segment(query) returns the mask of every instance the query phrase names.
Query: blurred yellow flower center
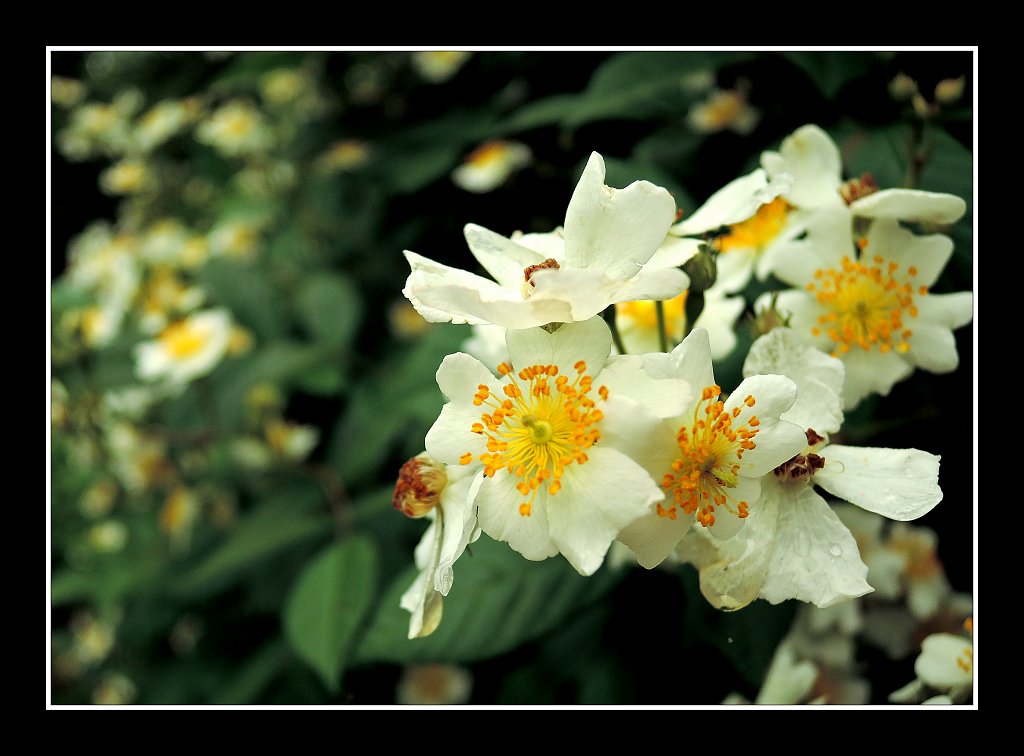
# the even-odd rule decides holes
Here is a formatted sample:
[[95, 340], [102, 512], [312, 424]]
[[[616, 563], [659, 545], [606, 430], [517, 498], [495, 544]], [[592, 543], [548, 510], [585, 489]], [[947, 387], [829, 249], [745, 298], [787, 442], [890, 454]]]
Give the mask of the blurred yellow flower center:
[[723, 91], [718, 93], [704, 105], [704, 113], [707, 120], [716, 126], [721, 127], [727, 126], [737, 119], [745, 104], [745, 98], [737, 91]]
[[185, 321], [169, 325], [160, 335], [159, 340], [168, 353], [175, 359], [182, 359], [192, 356], [201, 350], [209, 340], [209, 333]]
[[[657, 325], [656, 302], [647, 300], [623, 302], [616, 304], [616, 311], [617, 317], [625, 318], [635, 327], [647, 330], [655, 330]], [[685, 304], [688, 291], [684, 292], [678, 296], [663, 302], [663, 307], [666, 329], [670, 334], [681, 333], [685, 322]]]
[[[498, 373], [509, 381], [502, 390], [506, 398], [499, 400], [485, 384], [480, 384], [473, 400], [475, 406], [486, 406], [490, 409], [481, 415], [481, 422], [473, 424], [472, 431], [487, 437], [486, 451], [477, 457], [485, 466], [484, 474], [490, 478], [503, 469], [519, 480], [515, 487], [527, 500], [518, 507], [520, 515], [529, 516], [538, 490], [545, 485], [550, 496], [559, 493], [564, 468], [571, 463], [584, 464], [588, 459], [586, 451], [600, 439], [599, 423], [604, 414], [587, 395], [593, 390], [591, 375], [586, 375], [586, 362], [580, 361], [575, 364], [576, 377], [571, 381], [553, 365], [534, 365], [518, 371], [518, 382], [509, 363], [498, 365]], [[463, 465], [472, 461], [474, 454], [467, 452], [459, 459]], [[597, 390], [603, 401], [608, 395], [607, 387], [602, 386]]]
[[466, 158], [465, 162], [476, 167], [483, 167], [491, 165], [504, 159], [509, 150], [507, 142], [500, 140], [493, 140], [482, 145], [476, 149]]
[[225, 117], [224, 126], [225, 131], [229, 134], [236, 137], [244, 136], [251, 132], [254, 126], [254, 117], [247, 111], [238, 109], [233, 111]]
[[684, 514], [695, 514], [697, 521], [706, 527], [714, 524], [716, 507], [723, 507], [739, 518], [747, 518], [749, 503], [742, 501], [734, 508], [725, 489], [736, 488], [740, 466], [739, 462], [747, 450], [757, 448], [753, 440], [759, 431], [760, 420], [752, 414], [734, 427], [734, 421], [743, 413], [743, 406], [753, 407], [757, 400], [752, 396], [746, 396], [742, 406], [737, 406], [730, 412], [724, 411], [724, 404], [718, 398], [722, 389], [715, 385], [703, 389], [702, 396], [695, 407], [691, 424], [681, 426], [677, 434], [677, 441], [681, 454], [672, 464], [671, 471], [664, 474], [661, 485], [672, 497], [669, 506], [657, 505], [658, 515], [675, 520], [680, 508]]
[[[833, 343], [832, 356], [847, 354], [854, 345], [866, 351], [877, 349], [884, 354], [893, 350], [903, 354], [910, 350], [910, 344], [906, 341], [913, 333], [904, 326], [904, 317], [917, 317], [918, 311], [913, 302], [914, 286], [910, 283], [901, 283], [894, 277], [900, 266], [895, 262], [886, 262], [881, 256], [875, 256], [870, 263], [843, 258], [840, 269], [817, 269], [814, 275], [815, 281], [807, 284], [807, 288], [828, 311], [818, 316], [816, 325], [811, 328], [812, 335], [819, 336], [824, 332]], [[912, 265], [904, 275], [911, 278], [917, 275], [917, 270]], [[927, 295], [928, 287], [920, 286], [917, 293]]]
[[718, 247], [720, 252], [724, 253], [734, 249], [747, 248], [762, 249], [777, 237], [784, 227], [791, 207], [784, 198], [778, 197], [772, 201], [761, 206], [755, 215], [748, 219], [732, 226], [729, 233], [718, 238]]

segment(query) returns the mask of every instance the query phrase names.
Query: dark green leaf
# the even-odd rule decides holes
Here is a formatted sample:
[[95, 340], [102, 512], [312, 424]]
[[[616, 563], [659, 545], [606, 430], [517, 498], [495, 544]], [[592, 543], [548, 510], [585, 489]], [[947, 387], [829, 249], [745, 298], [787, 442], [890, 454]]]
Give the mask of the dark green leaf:
[[285, 607], [283, 620], [286, 635], [295, 652], [316, 670], [332, 693], [337, 690], [353, 635], [369, 609], [376, 591], [377, 558], [374, 542], [366, 537], [354, 536], [344, 542], [330, 547], [309, 563], [297, 580]]
[[500, 654], [535, 639], [564, 622], [576, 612], [604, 595], [619, 577], [610, 570], [602, 570], [590, 577], [582, 577], [560, 556], [540, 562], [526, 561], [505, 544], [483, 537], [458, 561], [454, 586], [444, 601], [444, 614], [439, 628], [427, 638], [408, 639], [409, 613], [399, 607], [400, 597], [415, 579], [417, 571], [412, 567], [396, 579], [385, 593], [370, 626], [357, 649], [355, 658], [358, 662], [381, 661], [405, 664], [433, 662], [469, 662]]
[[283, 299], [260, 269], [252, 265], [226, 260], [213, 260], [202, 269], [199, 278], [215, 303], [227, 307], [241, 324], [253, 330], [259, 338], [265, 340], [281, 338], [287, 333], [289, 323]]
[[322, 273], [309, 276], [296, 296], [296, 312], [301, 322], [311, 336], [337, 347], [347, 347], [358, 328], [361, 311], [360, 295], [349, 279], [340, 275]]
[[179, 579], [173, 587], [175, 591], [184, 594], [203, 594], [219, 588], [245, 570], [260, 563], [272, 555], [316, 537], [322, 537], [331, 532], [334, 522], [326, 515], [314, 515], [300, 509], [287, 509], [275, 506], [267, 506], [244, 518], [223, 544], [194, 568]]
[[871, 67], [873, 59], [871, 54], [860, 52], [804, 52], [790, 51], [782, 54], [800, 68], [809, 76], [826, 99], [833, 99], [847, 83], [864, 75]]
[[282, 670], [289, 657], [289, 653], [283, 641], [279, 639], [275, 639], [256, 652], [218, 688], [211, 703], [215, 705], [244, 705], [254, 702], [268, 685]]

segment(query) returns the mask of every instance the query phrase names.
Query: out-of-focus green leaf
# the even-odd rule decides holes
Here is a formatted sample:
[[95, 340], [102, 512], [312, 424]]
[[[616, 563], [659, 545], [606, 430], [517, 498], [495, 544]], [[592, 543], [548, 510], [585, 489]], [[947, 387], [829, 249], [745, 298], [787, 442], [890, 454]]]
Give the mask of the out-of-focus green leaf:
[[310, 394], [322, 396], [334, 396], [343, 392], [347, 384], [346, 378], [339, 365], [325, 364], [300, 375], [297, 385], [303, 391]]
[[870, 68], [874, 60], [870, 53], [858, 52], [814, 52], [790, 51], [781, 53], [808, 75], [826, 99], [833, 99], [847, 83], [864, 75]]
[[330, 691], [336, 691], [354, 633], [370, 608], [376, 589], [377, 555], [373, 541], [362, 536], [353, 536], [344, 542], [330, 547], [309, 563], [297, 580], [285, 608], [283, 618], [286, 636], [295, 652], [317, 671]]
[[882, 129], [869, 129], [851, 126], [845, 126], [833, 131], [832, 135], [841, 149], [846, 176], [858, 176], [870, 172], [881, 189], [903, 186], [908, 165], [910, 132], [909, 127], [901, 124]]
[[244, 705], [254, 702], [270, 683], [282, 670], [290, 655], [283, 640], [276, 639], [267, 644], [236, 671], [218, 688], [211, 703], [215, 705]]
[[275, 342], [258, 349], [255, 353], [221, 366], [215, 375], [215, 391], [218, 404], [220, 422], [227, 428], [237, 427], [245, 414], [245, 393], [258, 383], [278, 384], [284, 388], [304, 382], [310, 374], [337, 360], [335, 348], [325, 344], [300, 344], [293, 342]]
[[962, 144], [943, 130], [937, 128], [932, 131], [932, 152], [921, 173], [921, 189], [944, 192], [959, 196], [965, 200], [967, 207], [965, 215], [947, 231], [954, 241], [954, 263], [957, 267], [959, 284], [966, 287], [973, 279], [973, 156]]
[[445, 401], [433, 377], [444, 356], [457, 350], [462, 341], [468, 337], [467, 328], [450, 326], [430, 329], [409, 351], [393, 356], [370, 374], [353, 393], [348, 409], [336, 428], [329, 451], [329, 457], [348, 484], [359, 483], [371, 476], [385, 460], [397, 437], [413, 425], [420, 438]]
[[211, 92], [250, 91], [254, 89], [263, 75], [279, 68], [290, 68], [299, 67], [307, 56], [299, 52], [263, 52], [250, 53], [242, 52], [235, 55], [225, 70], [208, 85]]
[[618, 574], [604, 569], [589, 577], [582, 577], [561, 557], [535, 562], [526, 561], [506, 545], [483, 537], [458, 562], [454, 586], [444, 601], [443, 618], [438, 629], [426, 638], [408, 639], [409, 613], [399, 606], [400, 597], [416, 578], [417, 570], [411, 568], [399, 576], [385, 592], [375, 615], [355, 654], [356, 662], [382, 661], [405, 664], [435, 662], [469, 662], [497, 655], [535, 639], [564, 622], [576, 612], [604, 595], [618, 579]]
[[796, 601], [773, 606], [761, 599], [736, 612], [724, 612], [712, 607], [700, 593], [697, 572], [687, 565], [680, 572], [686, 596], [686, 611], [683, 631], [684, 637], [692, 641], [709, 643], [718, 648], [733, 664], [746, 681], [755, 688], [760, 687], [776, 649], [791, 627], [796, 607]]
[[529, 103], [501, 123], [499, 130], [503, 133], [509, 134], [559, 123], [569, 116], [576, 104], [578, 95], [572, 94], [564, 94], [549, 97]]
[[166, 564], [162, 556], [158, 555], [150, 558], [111, 560], [92, 571], [86, 572], [68, 568], [52, 575], [51, 582], [51, 605], [57, 606], [86, 601], [102, 606], [114, 605], [124, 597], [155, 585], [164, 574]]
[[76, 307], [84, 307], [92, 303], [94, 296], [80, 287], [69, 283], [65, 280], [58, 280], [51, 285], [50, 292], [50, 301], [52, 312], [60, 313]]
[[447, 174], [460, 160], [463, 150], [458, 145], [442, 143], [431, 145], [420, 145], [403, 152], [396, 151], [389, 154], [381, 160], [381, 169], [386, 172], [388, 184], [396, 193], [405, 194], [416, 192]]
[[274, 506], [267, 506], [247, 516], [221, 546], [172, 585], [173, 591], [183, 594], [204, 594], [221, 587], [247, 569], [258, 564], [270, 556], [311, 539], [329, 534], [333, 528], [333, 522], [329, 516], [311, 514], [300, 509], [285, 509]]
[[296, 296], [296, 311], [301, 323], [311, 335], [324, 342], [340, 348], [347, 347], [358, 328], [361, 312], [361, 298], [356, 288], [348, 278], [335, 274], [322, 273], [309, 276]]
[[233, 317], [243, 325], [252, 329], [260, 340], [271, 340], [281, 338], [287, 333], [289, 325], [288, 315], [284, 300], [259, 268], [245, 263], [225, 260], [212, 260], [200, 271], [199, 279], [208, 292], [212, 302], [225, 306], [231, 310]]

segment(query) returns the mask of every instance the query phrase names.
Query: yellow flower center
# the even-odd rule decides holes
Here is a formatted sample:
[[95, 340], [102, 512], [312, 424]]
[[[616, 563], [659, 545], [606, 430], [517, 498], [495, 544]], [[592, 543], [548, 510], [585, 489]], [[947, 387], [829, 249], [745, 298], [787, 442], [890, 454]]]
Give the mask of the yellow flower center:
[[[819, 336], [824, 332], [833, 343], [832, 356], [847, 354], [854, 345], [866, 351], [877, 349], [884, 354], [893, 350], [903, 354], [910, 350], [910, 344], [906, 341], [912, 334], [912, 330], [905, 328], [904, 317], [917, 317], [918, 311], [913, 302], [914, 286], [896, 279], [899, 263], [885, 261], [881, 256], [874, 256], [871, 263], [843, 258], [840, 269], [817, 269], [814, 274], [815, 282], [808, 283], [806, 288], [827, 311], [817, 317], [817, 324], [810, 329], [813, 336]], [[916, 267], [910, 266], [904, 275], [911, 278], [917, 275]], [[927, 295], [928, 288], [921, 285], [916, 293]]]
[[704, 105], [704, 115], [708, 122], [719, 128], [725, 127], [737, 119], [745, 104], [745, 98], [739, 92], [729, 90], [719, 92]]
[[[646, 330], [654, 331], [657, 327], [656, 302], [643, 300], [618, 303], [616, 307], [617, 316], [627, 319], [634, 327]], [[678, 296], [663, 302], [663, 310], [665, 321], [666, 331], [670, 334], [682, 333], [685, 323], [685, 304], [688, 291], [684, 292]]]
[[784, 198], [778, 197], [772, 201], [761, 206], [753, 217], [732, 226], [729, 233], [718, 238], [718, 250], [723, 253], [734, 249], [753, 248], [760, 251], [780, 234], [786, 223], [791, 207]]
[[248, 135], [254, 128], [255, 120], [252, 114], [246, 110], [242, 109], [236, 109], [226, 115], [224, 121], [224, 129], [227, 134], [233, 137], [243, 137]]
[[[553, 365], [534, 365], [518, 371], [518, 382], [509, 363], [498, 365], [499, 375], [509, 380], [502, 390], [506, 398], [499, 401], [486, 384], [480, 384], [473, 400], [475, 406], [487, 406], [491, 411], [481, 414], [481, 422], [473, 424], [471, 431], [487, 437], [486, 451], [477, 457], [485, 465], [484, 474], [491, 478], [502, 469], [519, 480], [515, 487], [527, 500], [518, 507], [520, 515], [529, 516], [538, 491], [545, 485], [550, 496], [559, 493], [564, 468], [571, 463], [584, 464], [588, 459], [586, 451], [600, 439], [598, 424], [604, 415], [587, 395], [592, 391], [592, 377], [586, 374], [586, 362], [580, 361], [575, 364], [576, 375], [572, 382]], [[468, 464], [474, 456], [468, 452], [460, 457], [461, 464]], [[608, 399], [607, 387], [602, 386], [597, 390], [602, 400]]]
[[193, 324], [184, 321], [169, 325], [159, 336], [159, 340], [168, 353], [175, 359], [182, 359], [192, 356], [198, 352], [208, 343], [210, 334], [204, 330], [198, 328]]
[[[675, 520], [680, 508], [684, 514], [694, 514], [698, 522], [705, 527], [715, 524], [715, 508], [722, 507], [741, 519], [749, 515], [749, 503], [741, 500], [733, 506], [735, 499], [727, 490], [736, 487], [742, 458], [745, 452], [757, 447], [753, 439], [758, 433], [760, 420], [753, 414], [737, 425], [732, 425], [742, 412], [742, 406], [737, 406], [730, 412], [725, 411], [723, 402], [719, 401], [720, 387], [716, 385], [704, 388], [701, 399], [695, 406], [691, 424], [681, 426], [677, 434], [677, 441], [681, 454], [671, 465], [671, 471], [664, 475], [661, 486], [673, 495], [668, 507], [657, 504], [658, 515]], [[756, 402], [753, 396], [747, 396], [743, 404], [752, 408]]]
[[477, 168], [487, 167], [499, 162], [505, 158], [509, 150], [507, 142], [500, 140], [492, 140], [482, 145], [469, 154], [464, 162]]

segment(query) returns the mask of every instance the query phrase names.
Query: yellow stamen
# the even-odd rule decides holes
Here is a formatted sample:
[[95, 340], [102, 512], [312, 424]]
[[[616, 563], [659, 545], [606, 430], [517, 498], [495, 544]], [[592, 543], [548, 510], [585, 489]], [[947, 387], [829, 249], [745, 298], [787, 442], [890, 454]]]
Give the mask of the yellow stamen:
[[738, 248], [752, 248], [760, 251], [778, 236], [785, 226], [791, 207], [783, 198], [779, 197], [768, 203], [762, 205], [754, 216], [731, 227], [729, 234], [719, 237], [718, 242], [720, 252], [725, 253]]

